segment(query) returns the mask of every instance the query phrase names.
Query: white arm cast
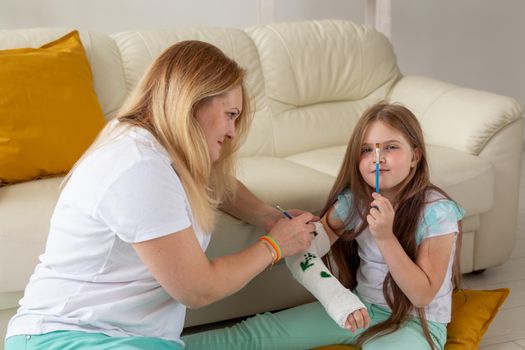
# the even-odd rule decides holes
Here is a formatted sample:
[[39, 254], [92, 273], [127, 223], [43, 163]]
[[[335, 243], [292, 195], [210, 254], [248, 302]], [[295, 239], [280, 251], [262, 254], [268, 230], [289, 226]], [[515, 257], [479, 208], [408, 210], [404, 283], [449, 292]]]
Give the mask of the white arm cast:
[[330, 249], [330, 244], [329, 239], [323, 225], [319, 222], [315, 222], [317, 235], [309, 249], [306, 252], [289, 257], [285, 259], [288, 267], [294, 277], [298, 281], [319, 300], [329, 315], [340, 327], [345, 328], [346, 319], [352, 312], [365, 307], [358, 297], [340, 283], [339, 280], [332, 275], [321, 259]]

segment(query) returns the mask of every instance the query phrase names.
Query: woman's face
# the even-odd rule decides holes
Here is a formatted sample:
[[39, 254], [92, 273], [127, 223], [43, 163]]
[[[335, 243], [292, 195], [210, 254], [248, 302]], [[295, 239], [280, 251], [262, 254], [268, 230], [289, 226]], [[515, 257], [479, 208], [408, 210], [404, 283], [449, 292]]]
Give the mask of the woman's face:
[[241, 86], [238, 86], [223, 94], [210, 99], [197, 108], [195, 115], [197, 121], [202, 129], [210, 153], [210, 157], [212, 162], [216, 161], [219, 157], [221, 148], [225, 140], [235, 138], [235, 121], [242, 112], [243, 96]]

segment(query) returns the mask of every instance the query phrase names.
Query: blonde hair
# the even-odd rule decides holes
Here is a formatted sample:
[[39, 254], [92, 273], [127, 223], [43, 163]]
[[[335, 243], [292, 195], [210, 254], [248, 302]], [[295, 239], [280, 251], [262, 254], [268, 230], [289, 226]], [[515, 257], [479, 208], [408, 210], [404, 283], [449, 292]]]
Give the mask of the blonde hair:
[[[235, 167], [235, 154], [246, 136], [253, 115], [250, 110], [250, 101], [244, 85], [245, 71], [233, 60], [229, 58], [218, 48], [208, 43], [190, 40], [177, 43], [165, 50], [150, 66], [146, 73], [120, 110], [116, 118], [119, 125], [141, 127], [149, 131], [166, 150], [171, 158], [173, 166], [183, 185], [198, 226], [206, 232], [211, 232], [214, 226], [216, 209], [222, 202], [230, 200], [235, 192], [236, 181], [234, 177]], [[225, 138], [218, 161], [212, 163], [202, 130], [195, 118], [195, 110], [214, 97], [220, 96], [241, 85], [243, 96], [243, 103], [240, 116], [235, 120], [236, 138]], [[66, 181], [79, 163], [91, 152], [115, 137], [115, 123], [108, 123], [91, 146], [68, 174]]]

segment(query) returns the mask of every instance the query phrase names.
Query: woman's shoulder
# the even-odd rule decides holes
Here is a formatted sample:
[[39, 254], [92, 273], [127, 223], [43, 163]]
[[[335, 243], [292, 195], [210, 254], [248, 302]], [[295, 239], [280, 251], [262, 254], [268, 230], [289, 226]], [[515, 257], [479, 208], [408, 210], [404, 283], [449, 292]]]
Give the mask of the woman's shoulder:
[[113, 172], [120, 173], [124, 173], [127, 169], [144, 167], [157, 170], [170, 171], [171, 166], [171, 162], [167, 153], [150, 132], [140, 127], [127, 126], [121, 128], [116, 136], [103, 145], [93, 153], [99, 163], [111, 163], [111, 168]]
[[171, 178], [175, 181], [177, 176], [168, 157], [154, 138], [147, 130], [135, 127], [131, 128], [125, 127], [115, 135], [102, 143], [96, 148], [81, 162], [71, 178], [73, 183], [80, 182], [83, 186], [87, 186], [91, 183], [102, 192], [121, 180], [133, 180], [138, 183], [150, 178]]

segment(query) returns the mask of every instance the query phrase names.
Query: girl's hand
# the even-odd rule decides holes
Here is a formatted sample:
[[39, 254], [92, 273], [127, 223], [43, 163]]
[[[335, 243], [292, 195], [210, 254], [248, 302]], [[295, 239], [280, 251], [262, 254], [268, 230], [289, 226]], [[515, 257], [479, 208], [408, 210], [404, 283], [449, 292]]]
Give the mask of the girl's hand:
[[395, 211], [389, 200], [378, 193], [372, 193], [373, 200], [371, 203], [371, 208], [367, 216], [367, 220], [372, 236], [377, 240], [381, 240], [393, 236], [393, 223], [395, 215]]
[[348, 315], [345, 325], [345, 328], [351, 330], [353, 334], [354, 333], [355, 333], [358, 328], [362, 328], [364, 329], [368, 328], [370, 321], [370, 317], [366, 308], [361, 308], [363, 309], [359, 309]]

